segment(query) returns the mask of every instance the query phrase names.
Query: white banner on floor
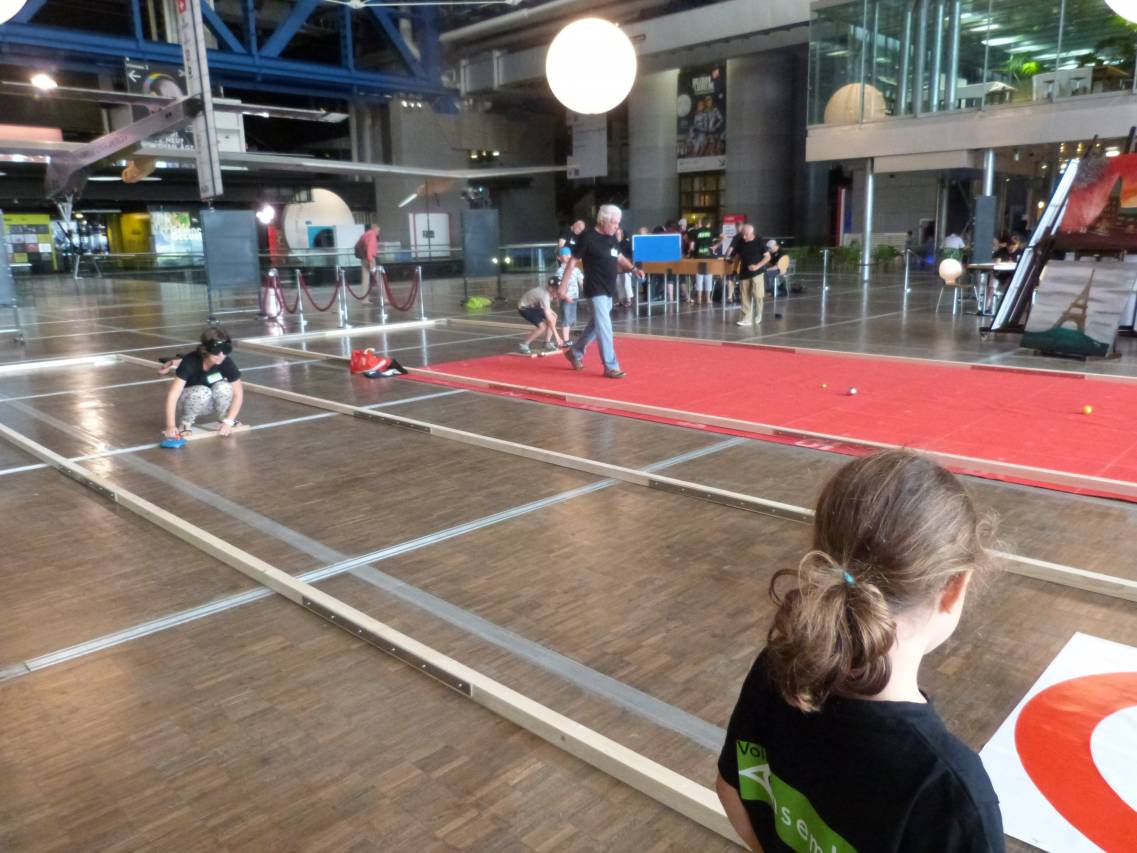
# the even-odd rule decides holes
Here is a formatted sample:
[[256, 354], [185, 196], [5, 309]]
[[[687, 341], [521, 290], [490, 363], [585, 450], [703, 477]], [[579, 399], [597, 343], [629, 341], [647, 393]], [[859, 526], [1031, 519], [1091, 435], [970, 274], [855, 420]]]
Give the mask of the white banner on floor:
[[1053, 853], [1137, 850], [1137, 648], [1078, 633], [1067, 643], [980, 753], [1000, 800], [1006, 834]]

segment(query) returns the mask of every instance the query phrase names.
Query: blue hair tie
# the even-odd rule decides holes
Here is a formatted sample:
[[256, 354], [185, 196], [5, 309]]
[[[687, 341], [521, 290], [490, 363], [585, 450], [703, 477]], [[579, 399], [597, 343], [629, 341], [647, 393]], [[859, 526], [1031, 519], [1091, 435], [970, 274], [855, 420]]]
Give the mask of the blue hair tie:
[[855, 579], [847, 570], [843, 570], [843, 578], [845, 583], [850, 586], [855, 585]]

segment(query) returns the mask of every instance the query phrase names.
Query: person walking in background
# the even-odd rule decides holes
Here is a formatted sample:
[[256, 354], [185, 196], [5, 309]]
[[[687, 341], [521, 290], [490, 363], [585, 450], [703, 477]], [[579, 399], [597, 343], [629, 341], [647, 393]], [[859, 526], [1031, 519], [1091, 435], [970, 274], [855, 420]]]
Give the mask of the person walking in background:
[[[575, 267], [570, 274], [565, 296], [560, 298], [562, 315], [562, 338], [566, 346], [570, 343], [572, 327], [576, 323], [577, 313], [577, 304], [580, 297], [583, 280], [583, 275], [579, 267]], [[560, 281], [565, 277], [566, 267], [572, 257], [572, 251], [570, 247], [566, 246], [559, 250], [558, 265], [554, 278], [558, 283], [558, 294]]]
[[[618, 273], [622, 287], [623, 293], [617, 292], [617, 296], [623, 296], [619, 303], [624, 308], [632, 307], [635, 294], [634, 287], [634, 280], [637, 276], [635, 270]], [[624, 233], [623, 229], [618, 229], [616, 235], [618, 242], [618, 249], [621, 255], [629, 260], [633, 260], [632, 238]]]
[[737, 324], [743, 326], [762, 322], [765, 289], [761, 271], [766, 252], [761, 241], [757, 236], [753, 224], [746, 223], [741, 228], [737, 237], [737, 242], [732, 248], [739, 260], [739, 273], [742, 315]]
[[775, 572], [768, 591], [776, 607], [766, 644], [744, 681], [719, 759], [716, 789], [731, 824], [752, 850], [998, 853], [1005, 845], [998, 799], [978, 755], [950, 733], [918, 684], [922, 659], [950, 637], [958, 625], [971, 578], [989, 564], [984, 541], [990, 533], [959, 481], [935, 462], [906, 450], [889, 450], [845, 464], [824, 486], [814, 514], [812, 546], [796, 568]]
[[372, 222], [357, 241], [354, 247], [355, 257], [360, 260], [363, 271], [363, 283], [367, 284], [377, 271], [377, 259], [379, 251], [379, 244], [380, 226]]
[[616, 296], [617, 274], [622, 270], [634, 270], [641, 279], [644, 275], [642, 270], [636, 270], [631, 260], [620, 254], [616, 235], [622, 216], [620, 208], [614, 205], [604, 205], [599, 209], [595, 227], [582, 233], [562, 276], [559, 290], [561, 299], [566, 298], [572, 273], [580, 263], [584, 269], [584, 296], [592, 300], [592, 317], [580, 336], [564, 353], [576, 371], [584, 368], [583, 357], [589, 345], [597, 339], [604, 368], [604, 376], [613, 379], [623, 378], [626, 374], [620, 367], [615, 350], [611, 319], [612, 304]]
[[575, 244], [578, 237], [584, 231], [586, 226], [583, 220], [577, 220], [569, 226], [562, 230], [561, 234], [558, 241], [558, 252], [563, 248], [567, 246], [571, 249]]

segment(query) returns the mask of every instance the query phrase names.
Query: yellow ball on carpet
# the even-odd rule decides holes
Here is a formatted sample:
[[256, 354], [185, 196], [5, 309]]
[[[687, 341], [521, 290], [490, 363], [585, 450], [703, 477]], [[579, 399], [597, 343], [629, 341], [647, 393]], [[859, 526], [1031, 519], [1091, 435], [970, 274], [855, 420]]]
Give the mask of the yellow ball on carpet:
[[1089, 415], [1093, 413], [1093, 407], [1089, 405], [1085, 405], [1082, 410], [1084, 414]]

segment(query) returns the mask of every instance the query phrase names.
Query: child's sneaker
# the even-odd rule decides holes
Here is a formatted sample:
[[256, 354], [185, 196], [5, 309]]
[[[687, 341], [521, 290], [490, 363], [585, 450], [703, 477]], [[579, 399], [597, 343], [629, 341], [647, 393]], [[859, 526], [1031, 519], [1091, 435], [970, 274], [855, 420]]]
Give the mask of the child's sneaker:
[[525, 343], [519, 344], [519, 351], [523, 354], [527, 355], [531, 354], [531, 349], [529, 345]]
[[545, 349], [548, 352], [554, 352], [558, 350], [558, 346], [555, 342], [550, 340], [551, 341], [546, 342]]

